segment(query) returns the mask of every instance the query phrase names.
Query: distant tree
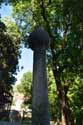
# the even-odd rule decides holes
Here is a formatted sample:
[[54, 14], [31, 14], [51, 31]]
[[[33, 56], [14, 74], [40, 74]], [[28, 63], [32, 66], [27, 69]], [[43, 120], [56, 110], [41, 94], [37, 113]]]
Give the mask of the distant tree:
[[42, 25], [48, 32], [51, 38], [52, 44], [51, 42], [50, 50], [49, 59], [53, 61], [51, 61], [54, 77], [56, 82], [57, 90], [58, 95], [60, 104], [60, 110], [62, 118], [62, 124], [68, 125], [71, 124], [69, 120], [69, 113], [68, 115], [69, 110], [67, 93], [68, 93], [70, 87], [74, 81], [77, 75], [81, 77], [83, 77], [83, 64], [82, 66], [83, 58], [83, 23], [82, 19], [83, 15], [82, 9], [83, 11], [83, 1], [81, 0], [80, 1], [76, 0], [48, 0], [50, 1], [44, 0], [39, 1], [37, 0], [31, 0], [25, 1], [27, 0], [22, 0], [18, 1], [10, 0], [13, 6], [13, 16], [14, 16], [17, 23], [24, 38], [26, 38], [24, 41], [27, 45], [27, 37], [24, 37], [31, 31], [35, 25]]
[[[21, 34], [18, 26], [14, 20], [10, 17], [5, 17], [1, 19], [5, 24], [6, 28], [5, 28], [7, 33], [14, 39], [20, 40], [18, 41], [21, 42], [20, 38], [21, 40]], [[20, 45], [20, 44], [19, 43], [19, 45]]]
[[[69, 90], [70, 85], [72, 84], [75, 79], [77, 75], [82, 77], [83, 73], [83, 64], [82, 66], [83, 58], [83, 33], [83, 23], [82, 19], [83, 15], [82, 9], [83, 11], [83, 1], [81, 0], [80, 1], [80, 2], [77, 0], [73, 1], [75, 0], [56, 0], [58, 1], [52, 0], [48, 0], [50, 1], [44, 0], [35, 0], [25, 1], [21, 0], [17, 3], [14, 3], [13, 6], [13, 15], [17, 22], [20, 29], [23, 33], [25, 36], [32, 30], [35, 25], [43, 26], [48, 32], [51, 38], [51, 42], [49, 54], [50, 61], [51, 63], [57, 89], [58, 97], [59, 97], [60, 107], [61, 117], [62, 125], [68, 125], [72, 124], [69, 119], [69, 113], [67, 112], [72, 112], [68, 105], [68, 99], [67, 94]], [[26, 44], [28, 44], [27, 41]]]
[[[15, 76], [14, 75], [16, 74], [16, 70], [18, 67], [18, 60], [20, 56], [19, 47], [20, 49], [20, 40], [16, 39], [14, 39], [11, 35], [6, 32], [5, 31], [3, 27], [2, 26], [2, 30], [0, 32], [0, 108], [1, 110], [4, 109], [10, 108], [11, 103], [13, 95], [12, 94], [12, 83], [13, 85], [16, 80]], [[5, 26], [6, 27], [4, 23], [2, 21], [3, 26]]]
[[[57, 91], [54, 89], [56, 88], [54, 79], [53, 75], [52, 70], [49, 70], [48, 73], [48, 94], [49, 98], [50, 108], [51, 120], [55, 120], [58, 119], [59, 116], [60, 118], [59, 109], [60, 111], [59, 106], [59, 102], [57, 94]], [[16, 92], [20, 93], [24, 93], [23, 94], [25, 98], [24, 102], [23, 103], [22, 107], [25, 107], [26, 110], [26, 106], [27, 107], [31, 108], [31, 104], [32, 94], [31, 95], [32, 91], [32, 73], [31, 72], [28, 72], [24, 73], [24, 74], [21, 80], [21, 83], [16, 86]]]
[[26, 72], [25, 74], [24, 72], [22, 79], [21, 78], [21, 83], [16, 86], [17, 92], [22, 93], [23, 93], [24, 97], [24, 100], [23, 105], [28, 106], [26, 107], [31, 108], [31, 104], [32, 94], [31, 95], [32, 87], [32, 73], [30, 72]]
[[81, 77], [76, 77], [75, 81], [74, 82], [70, 87], [68, 94], [69, 100], [69, 105], [73, 111], [73, 114], [76, 120], [76, 125], [80, 125], [78, 124], [82, 125], [83, 123], [83, 97], [82, 99], [83, 95], [83, 79], [79, 78]]
[[60, 116], [60, 111], [59, 106], [60, 108], [59, 99], [57, 93], [57, 88], [56, 87], [54, 78], [53, 73], [51, 69], [52, 68], [47, 68], [48, 70], [47, 69], [48, 73], [48, 94], [50, 106], [50, 111], [51, 119], [52, 121], [56, 121], [59, 120]]

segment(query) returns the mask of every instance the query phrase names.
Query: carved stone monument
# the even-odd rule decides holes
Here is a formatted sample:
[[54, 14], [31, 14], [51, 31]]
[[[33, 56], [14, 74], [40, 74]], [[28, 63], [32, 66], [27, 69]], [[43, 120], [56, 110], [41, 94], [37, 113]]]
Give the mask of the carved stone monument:
[[33, 75], [32, 92], [32, 125], [50, 125], [50, 118], [49, 111], [48, 94], [48, 86], [46, 70], [46, 49], [48, 48], [50, 40], [48, 33], [41, 27], [37, 27], [30, 35], [29, 38], [29, 42], [30, 48], [34, 51], [33, 62]]

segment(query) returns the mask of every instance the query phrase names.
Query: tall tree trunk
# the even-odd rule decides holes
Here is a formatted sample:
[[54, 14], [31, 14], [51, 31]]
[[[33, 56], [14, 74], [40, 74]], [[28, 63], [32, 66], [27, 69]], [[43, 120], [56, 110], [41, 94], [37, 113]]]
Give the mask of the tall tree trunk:
[[[56, 85], [57, 86], [57, 93], [58, 93], [59, 101], [60, 101], [60, 110], [61, 110], [61, 122], [62, 122], [62, 125], [74, 125], [74, 119], [73, 119], [73, 116], [71, 110], [69, 109], [69, 107], [68, 107], [68, 101], [66, 96], [67, 96], [67, 93], [65, 92], [65, 90], [61, 84], [60, 77], [58, 72], [56, 73], [56, 75], [55, 75], [55, 71], [53, 71], [54, 75], [55, 75]], [[66, 93], [66, 94], [65, 93]]]
[[69, 115], [68, 117], [69, 114], [67, 112], [67, 108], [66, 103], [67, 105], [66, 100], [66, 96], [65, 98], [66, 94], [65, 96], [65, 91], [61, 83], [60, 76], [60, 72], [58, 68], [57, 69], [57, 65], [54, 57], [53, 62], [53, 73], [56, 83], [57, 89], [57, 93], [59, 98], [60, 104], [61, 115], [61, 119], [62, 125], [69, 125]]
[[61, 115], [62, 125], [69, 125], [69, 115], [67, 111], [66, 104], [66, 100], [64, 99], [64, 95], [63, 98], [61, 101], [62, 102], [61, 105]]

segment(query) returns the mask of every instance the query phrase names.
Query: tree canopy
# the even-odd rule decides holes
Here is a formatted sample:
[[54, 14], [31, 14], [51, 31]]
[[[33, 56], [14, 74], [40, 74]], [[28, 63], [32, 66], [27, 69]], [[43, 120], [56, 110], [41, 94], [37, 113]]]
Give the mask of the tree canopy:
[[32, 92], [32, 73], [30, 72], [26, 72], [25, 74], [24, 72], [22, 79], [21, 78], [21, 83], [16, 86], [17, 91], [18, 93], [22, 93], [23, 94], [25, 99], [24, 100], [22, 107], [26, 107], [31, 108]]
[[[12, 83], [13, 85], [16, 80], [15, 76], [14, 75], [16, 74], [16, 70], [18, 67], [18, 60], [20, 56], [19, 47], [20, 49], [20, 41], [18, 39], [14, 39], [14, 37], [13, 37], [7, 32], [6, 31], [6, 25], [2, 22], [0, 20], [0, 25], [1, 23], [0, 28], [0, 98], [1, 96], [0, 103], [0, 107], [1, 109], [5, 109], [5, 108], [7, 109], [9, 103], [10, 106], [12, 99], [13, 95], [11, 94], [12, 90]], [[4, 29], [3, 27], [4, 25]]]
[[[54, 76], [56, 83], [58, 95], [60, 103], [60, 106], [62, 115], [62, 119], [63, 123], [65, 121], [67, 125], [68, 123], [67, 117], [68, 119], [70, 118], [66, 116], [69, 114], [67, 112], [69, 111], [68, 100], [67, 94], [69, 90], [69, 87], [72, 85], [78, 75], [81, 79], [82, 78], [83, 72], [83, 64], [82, 66], [83, 58], [83, 23], [82, 19], [83, 15], [82, 9], [83, 11], [83, 1], [81, 0], [80, 1], [76, 0], [52, 0], [46, 1], [48, 0], [28, 0], [30, 1], [23, 0], [25, 1], [21, 0], [17, 3], [13, 4], [13, 16], [15, 19], [18, 25], [21, 32], [22, 32], [24, 41], [26, 44], [27, 46], [28, 42], [27, 41], [29, 32], [31, 32], [34, 26], [43, 26], [45, 29], [49, 34], [51, 39], [51, 43], [49, 51], [48, 56], [50, 60]], [[65, 112], [64, 109], [64, 103], [65, 105]], [[64, 119], [63, 121], [63, 117], [64, 115]]]
[[[69, 111], [68, 106], [68, 99], [67, 95], [70, 85], [73, 83], [77, 76], [82, 77], [83, 73], [83, 64], [82, 66], [83, 58], [83, 33], [83, 26], [82, 15], [83, 17], [82, 9], [83, 7], [82, 0], [79, 2], [77, 0], [73, 1], [67, 0], [69, 1], [63, 0], [49, 0], [51, 1], [43, 0], [32, 0], [30, 1], [21, 1], [15, 4], [13, 8], [13, 15], [16, 20], [17, 24], [18, 24], [21, 31], [23, 31], [25, 37], [31, 30], [32, 30], [34, 26], [39, 25], [37, 26], [42, 26], [46, 29], [49, 34], [51, 38], [50, 52], [48, 57], [50, 58], [54, 76], [56, 82], [58, 95], [59, 97], [62, 113], [62, 121], [63, 119], [63, 115], [66, 122], [66, 124], [68, 124], [67, 117], [64, 117], [69, 113], [66, 113], [67, 112]], [[64, 112], [64, 108], [63, 106], [65, 102], [65, 105], [65, 115]], [[27, 40], [26, 43], [27, 45]], [[28, 27], [28, 31], [27, 29]]]
[[[48, 0], [50, 1], [44, 0], [27, 0], [29, 1], [23, 0], [19, 0], [15, 2], [12, 0], [10, 0], [11, 4], [13, 7], [13, 16], [18, 26], [21, 33], [22, 39], [22, 41], [26, 44], [24, 45], [28, 45], [28, 36], [29, 34], [35, 26], [40, 26], [44, 27], [47, 32], [49, 33], [51, 40], [50, 48], [49, 49], [47, 54], [49, 54], [47, 56], [50, 61], [49, 61], [52, 68], [57, 90], [58, 97], [59, 97], [61, 113], [65, 120], [66, 124], [68, 124], [67, 118], [69, 119], [69, 117], [67, 117], [68, 113], [69, 109], [72, 113], [73, 112], [69, 106], [69, 100], [68, 93], [71, 86], [75, 85], [74, 83], [77, 77], [78, 79], [78, 76], [81, 80], [83, 76], [83, 30], [83, 19], [82, 21], [83, 13], [83, 1], [81, 0]], [[82, 82], [78, 82], [81, 84], [82, 84], [83, 80]], [[63, 118], [62, 116], [62, 120], [63, 122]]]

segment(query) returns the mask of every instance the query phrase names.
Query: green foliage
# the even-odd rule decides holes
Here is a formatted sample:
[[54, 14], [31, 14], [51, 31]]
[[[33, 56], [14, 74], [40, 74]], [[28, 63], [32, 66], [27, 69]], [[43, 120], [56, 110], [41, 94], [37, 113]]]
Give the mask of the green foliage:
[[[58, 116], [60, 116], [59, 111], [59, 103], [57, 94], [56, 87], [52, 71], [50, 71], [52, 70], [48, 71], [48, 94], [49, 98], [50, 106], [51, 119], [53, 120], [57, 119]], [[28, 72], [24, 73], [24, 74], [21, 80], [21, 83], [16, 86], [17, 93], [18, 92], [23, 94], [25, 98], [24, 102], [25, 103], [21, 106], [25, 108], [26, 106], [31, 107], [31, 100], [32, 96], [31, 98], [32, 94], [32, 73], [31, 72]]]
[[[82, 79], [79, 77], [77, 77], [72, 85], [69, 90], [68, 95], [69, 99], [69, 103], [74, 112], [74, 114], [77, 118], [78, 116], [82, 111], [83, 113], [83, 97], [82, 99], [83, 95], [83, 79]], [[82, 113], [82, 115], [83, 115], [83, 114]]]
[[23, 93], [24, 97], [25, 97], [24, 104], [31, 107], [31, 103], [32, 93], [31, 95], [32, 87], [32, 73], [31, 72], [28, 72], [24, 73], [24, 74], [21, 80], [21, 83], [17, 85], [17, 90], [19, 93]]
[[[16, 23], [12, 18], [8, 17], [5, 17], [2, 19], [6, 26], [6, 30], [9, 35], [14, 39], [18, 39], [20, 43], [20, 41], [21, 37], [19, 29]], [[20, 45], [20, 44], [19, 43], [19, 45]]]
[[12, 38], [12, 36], [8, 34], [8, 33], [3, 30], [1, 30], [0, 33], [0, 99], [1, 97], [0, 104], [0, 108], [3, 109], [8, 108], [8, 104], [10, 106], [12, 99], [12, 93], [11, 95], [12, 89], [12, 83], [13, 85], [16, 80], [14, 76], [15, 72], [16, 74], [16, 70], [18, 67], [18, 59], [20, 54], [19, 51], [19, 46], [20, 48], [19, 44], [20, 42], [16, 39]]
[[[83, 70], [82, 67], [82, 60], [83, 62], [82, 54], [83, 42], [82, 44], [83, 35], [82, 24], [83, 22], [78, 17], [81, 11], [82, 7], [82, 4], [80, 3], [81, 7], [80, 8], [77, 4], [78, 3], [76, 0], [76, 5], [75, 6], [74, 2], [66, 1], [60, 0], [46, 1], [48, 0], [42, 1], [35, 0], [27, 1], [22, 1], [22, 0], [13, 6], [13, 17], [15, 18], [20, 30], [22, 33], [23, 38], [27, 45], [27, 35], [35, 25], [40, 25], [44, 27], [48, 32], [51, 38], [53, 39], [52, 44], [53, 48], [51, 49], [55, 50], [55, 57], [58, 63], [57, 64], [60, 69], [60, 72], [64, 72], [65, 71], [67, 72], [71, 70], [71, 72], [79, 72]], [[77, 6], [78, 6], [79, 9], [75, 11], [75, 10]], [[76, 67], [79, 66], [78, 68]], [[81, 2], [83, 1], [79, 1]], [[73, 10], [72, 8], [73, 6]], [[72, 66], [73, 64], [73, 68]], [[78, 16], [77, 15], [78, 13]]]
[[21, 78], [21, 82], [22, 83], [18, 84], [17, 88], [18, 92], [20, 92], [21, 94], [21, 91], [24, 95], [25, 96], [29, 96], [30, 93], [31, 95], [31, 91], [32, 77], [32, 73], [30, 72], [26, 72], [25, 74], [24, 72], [22, 79]]
[[[19, 41], [13, 41], [12, 36], [11, 38], [8, 34], [4, 33], [0, 33], [0, 42], [1, 40], [0, 46], [1, 61], [0, 59], [1, 70], [2, 68], [4, 70], [5, 69], [9, 71], [10, 73], [12, 73], [10, 72], [15, 73], [17, 67], [16, 67], [18, 63], [18, 58], [19, 52], [18, 48], [19, 50], [19, 43], [18, 45]], [[3, 76], [4, 78], [4, 75]]]
[[[44, 0], [27, 0], [29, 1], [23, 0], [25, 1], [21, 0], [14, 4], [13, 5], [13, 17], [15, 18], [20, 30], [22, 34], [22, 38], [25, 42], [27, 46], [28, 42], [27, 43], [28, 35], [32, 30], [35, 25], [43, 26], [50, 36], [51, 37], [50, 54], [48, 54], [48, 59], [53, 61], [47, 61], [52, 63], [52, 70], [56, 72], [55, 76], [55, 80], [58, 81], [60, 81], [58, 84], [56, 81], [56, 84], [59, 91], [60, 89], [64, 91], [63, 96], [67, 97], [67, 94], [69, 90], [69, 87], [73, 85], [75, 86], [74, 82], [77, 76], [81, 79], [82, 79], [83, 75], [83, 32], [83, 19], [82, 21], [83, 15], [83, 1], [81, 0], [80, 1], [76, 0], [48, 0], [50, 1]], [[68, 102], [68, 98], [66, 98], [66, 105]], [[74, 101], [74, 105], [75, 107], [75, 103]], [[72, 93], [73, 95], [73, 90]], [[80, 98], [81, 94], [79, 97]], [[60, 95], [59, 98], [61, 97]], [[58, 80], [57, 79], [58, 76]]]
[[50, 110], [51, 120], [56, 121], [56, 119], [60, 116], [59, 112], [60, 113], [59, 109], [60, 111], [59, 106], [59, 100], [58, 99], [56, 86], [54, 77], [51, 69], [48, 69], [48, 94], [50, 106]]

